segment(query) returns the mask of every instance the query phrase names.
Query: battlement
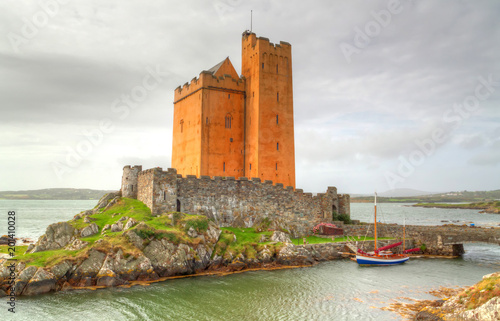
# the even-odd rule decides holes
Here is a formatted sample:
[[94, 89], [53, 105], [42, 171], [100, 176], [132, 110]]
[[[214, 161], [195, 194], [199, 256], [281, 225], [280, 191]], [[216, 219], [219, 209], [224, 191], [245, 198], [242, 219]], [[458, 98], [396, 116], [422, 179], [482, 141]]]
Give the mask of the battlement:
[[[262, 182], [260, 178], [210, 176], [204, 175], [200, 177], [193, 175], [181, 176], [175, 168], [170, 168], [165, 171], [159, 167], [144, 170], [139, 166], [124, 166], [124, 172], [123, 181], [136, 177], [136, 198], [145, 203], [151, 210], [154, 215], [175, 211], [180, 211], [192, 214], [201, 214], [213, 219], [221, 226], [227, 226], [250, 227], [266, 217], [281, 224], [294, 233], [307, 233], [312, 227], [321, 222], [331, 222], [333, 213], [349, 214], [349, 195], [337, 195], [335, 187], [329, 187], [326, 193], [320, 193], [315, 196], [310, 193], [304, 193], [302, 189], [295, 189], [291, 186], [284, 187], [282, 183], [273, 184], [269, 179]], [[131, 175], [133, 168], [140, 170]]]
[[225, 74], [219, 77], [214, 76], [212, 72], [208, 71], [202, 71], [199, 76], [194, 78], [188, 83], [186, 82], [183, 86], [179, 86], [175, 89], [174, 94], [174, 104], [179, 101], [185, 98], [202, 89], [214, 89], [227, 91], [244, 92], [245, 88], [245, 78], [240, 78], [236, 79], [229, 75]]
[[243, 33], [243, 47], [245, 51], [250, 49], [253, 51], [264, 52], [286, 56], [291, 56], [291, 44], [285, 41], [281, 41], [277, 44], [272, 43], [268, 38], [264, 37], [257, 37], [255, 33], [251, 33], [247, 31]]

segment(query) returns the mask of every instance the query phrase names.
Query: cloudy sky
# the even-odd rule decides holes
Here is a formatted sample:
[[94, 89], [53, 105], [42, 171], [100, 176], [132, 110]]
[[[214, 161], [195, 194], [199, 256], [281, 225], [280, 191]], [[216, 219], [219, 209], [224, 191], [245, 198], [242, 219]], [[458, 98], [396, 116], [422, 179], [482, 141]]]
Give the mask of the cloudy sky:
[[253, 10], [253, 32], [276, 43], [282, 40], [292, 43], [293, 60], [296, 169], [297, 187], [312, 192], [320, 192], [333, 185], [341, 192], [368, 193], [396, 188], [412, 188], [426, 191], [489, 190], [500, 187], [500, 1], [467, 1], [403, 0], [399, 1], [197, 0], [126, 0], [73, 0], [0, 1], [0, 95], [1, 99], [0, 136], [0, 191], [61, 187], [105, 189], [119, 189], [122, 167], [128, 164], [142, 164], [144, 168], [170, 166], [174, 89], [229, 56], [239, 73], [241, 62], [241, 33], [250, 27], [250, 10]]

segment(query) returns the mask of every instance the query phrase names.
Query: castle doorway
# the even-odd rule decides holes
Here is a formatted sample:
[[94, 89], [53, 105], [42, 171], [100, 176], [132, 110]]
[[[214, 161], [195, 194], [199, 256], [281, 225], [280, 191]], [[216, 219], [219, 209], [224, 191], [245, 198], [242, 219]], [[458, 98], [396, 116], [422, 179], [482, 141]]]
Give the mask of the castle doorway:
[[332, 219], [333, 221], [337, 220], [337, 209], [336, 205], [332, 205]]
[[177, 212], [181, 212], [181, 203], [179, 199], [177, 199], [176, 206], [176, 210]]

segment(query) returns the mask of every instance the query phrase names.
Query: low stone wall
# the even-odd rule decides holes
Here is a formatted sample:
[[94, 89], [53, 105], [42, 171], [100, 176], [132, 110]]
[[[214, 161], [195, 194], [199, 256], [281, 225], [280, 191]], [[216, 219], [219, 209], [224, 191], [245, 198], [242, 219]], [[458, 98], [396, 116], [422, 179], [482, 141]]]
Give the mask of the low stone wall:
[[[133, 197], [131, 190], [137, 191], [137, 198], [146, 204], [155, 215], [171, 211], [178, 211], [187, 213], [204, 215], [212, 219], [220, 226], [251, 227], [261, 222], [267, 218], [273, 223], [272, 228], [287, 230], [295, 237], [310, 234], [312, 227], [322, 222], [331, 222], [334, 213], [350, 215], [350, 195], [337, 194], [337, 187], [328, 187], [327, 192], [318, 194], [314, 196], [310, 193], [305, 193], [300, 189], [294, 189], [290, 186], [285, 188], [282, 184], [275, 184], [271, 181], [262, 182], [259, 178], [248, 179], [244, 177], [237, 179], [233, 177], [213, 177], [203, 176], [199, 178], [191, 175], [185, 177], [179, 176], [174, 168], [164, 171], [160, 168], [155, 168], [142, 171], [140, 166], [134, 166], [132, 171], [130, 166], [125, 166], [122, 182], [122, 188], [129, 197]], [[133, 186], [132, 182], [137, 182], [137, 187]]]
[[[463, 248], [457, 245], [465, 243], [476, 242], [492, 243], [500, 245], [500, 228], [487, 228], [451, 225], [437, 226], [420, 226], [410, 225], [406, 227], [406, 239], [410, 240], [414, 243], [414, 247], [419, 247], [425, 243], [426, 249], [424, 253], [434, 255], [460, 255]], [[393, 237], [399, 239], [403, 239], [403, 226], [395, 224], [377, 224], [377, 233], [379, 237]], [[373, 225], [344, 225], [344, 234], [352, 236], [368, 236], [373, 237]]]

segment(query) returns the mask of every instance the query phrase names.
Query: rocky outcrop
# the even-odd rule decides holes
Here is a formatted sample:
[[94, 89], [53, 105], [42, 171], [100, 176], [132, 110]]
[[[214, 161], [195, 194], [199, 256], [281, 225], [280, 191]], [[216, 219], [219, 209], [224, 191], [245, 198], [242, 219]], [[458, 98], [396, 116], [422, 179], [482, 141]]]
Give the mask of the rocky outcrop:
[[477, 320], [486, 321], [495, 321], [500, 320], [500, 297], [497, 290], [500, 286], [500, 272], [484, 276], [482, 281], [470, 287], [464, 291], [447, 299], [446, 301], [440, 300], [433, 303], [417, 313], [414, 320], [425, 321], [456, 320], [473, 321]]
[[93, 223], [83, 228], [80, 232], [81, 237], [87, 237], [98, 233], [99, 229], [98, 225], [95, 223]]
[[[251, 268], [286, 265], [294, 266], [309, 265], [319, 261], [339, 258], [343, 246], [333, 243], [296, 246], [290, 242], [290, 238], [285, 232], [275, 232], [271, 237], [267, 236], [266, 241], [271, 243], [255, 245], [254, 251], [237, 253], [227, 251], [221, 256], [214, 253], [221, 236], [221, 230], [213, 221], [208, 221], [206, 230], [192, 227], [187, 229], [184, 237], [189, 237], [189, 242], [183, 243], [181, 238], [176, 238], [175, 233], [171, 235], [166, 234], [161, 237], [146, 232], [152, 232], [151, 228], [143, 222], [138, 223], [132, 217], [112, 224], [110, 231], [114, 225], [122, 230], [120, 245], [115, 247], [106, 240], [109, 236], [104, 236], [92, 245], [75, 237], [92, 235], [98, 232], [98, 227], [93, 222], [79, 232], [66, 224], [55, 224], [48, 227], [46, 235], [40, 239], [35, 248], [62, 248], [69, 250], [84, 250], [75, 257], [70, 257], [50, 267], [27, 266], [22, 262], [16, 265], [16, 294], [21, 295], [33, 295], [55, 291], [76, 289], [84, 287], [101, 286], [109, 287], [129, 284], [133, 281], [151, 281], [170, 276], [195, 274], [207, 271], [238, 271]], [[10, 272], [0, 261], [0, 290], [8, 293], [9, 285], [5, 282]], [[236, 243], [235, 235], [230, 235], [229, 239]], [[128, 252], [124, 253], [122, 246], [126, 247]], [[229, 237], [225, 237], [226, 243]]]
[[56, 278], [52, 273], [48, 272], [42, 268], [38, 268], [38, 269], [26, 286], [21, 294], [28, 296], [40, 294], [50, 292], [55, 290], [56, 286]]
[[118, 232], [123, 230], [123, 223], [121, 221], [117, 221], [119, 222], [112, 224], [110, 230], [111, 228], [111, 232]]
[[45, 234], [41, 236], [30, 253], [40, 252], [41, 251], [54, 250], [59, 249], [65, 246], [69, 243], [74, 240], [77, 234], [77, 230], [67, 222], [62, 222], [49, 225], [46, 230]]
[[290, 243], [291, 243], [291, 241], [289, 235], [283, 232], [279, 231], [275, 231], [271, 237], [271, 241], [275, 242]]

